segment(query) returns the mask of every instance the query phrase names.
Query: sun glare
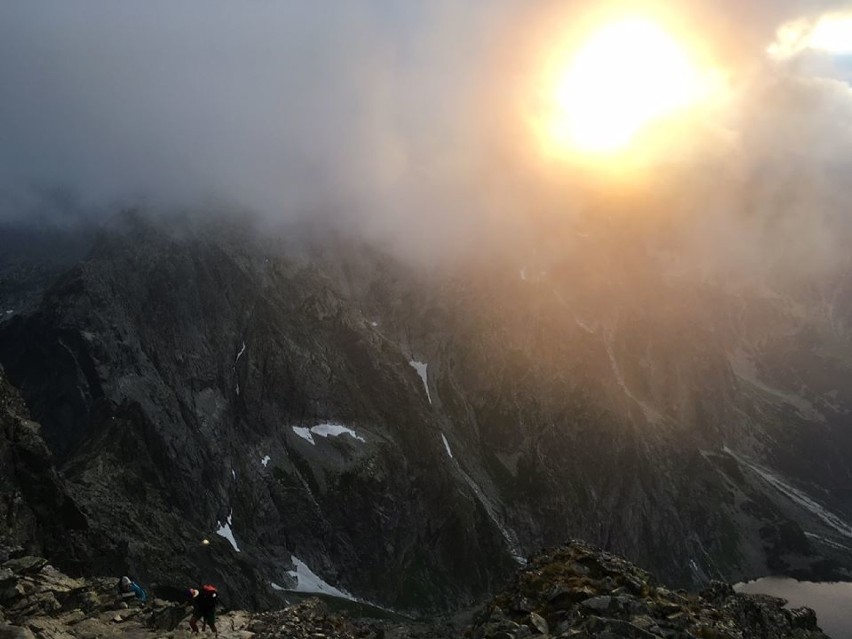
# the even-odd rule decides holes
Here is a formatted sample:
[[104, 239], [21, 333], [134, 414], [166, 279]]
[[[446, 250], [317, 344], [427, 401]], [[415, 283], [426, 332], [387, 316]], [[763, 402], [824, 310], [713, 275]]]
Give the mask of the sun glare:
[[701, 75], [683, 48], [669, 34], [647, 19], [635, 18], [613, 22], [600, 28], [585, 41], [562, 69], [557, 70], [551, 91], [549, 112], [544, 119], [544, 137], [552, 150], [581, 152], [587, 154], [609, 154], [625, 147], [648, 125], [680, 111], [700, 99], [702, 92]]

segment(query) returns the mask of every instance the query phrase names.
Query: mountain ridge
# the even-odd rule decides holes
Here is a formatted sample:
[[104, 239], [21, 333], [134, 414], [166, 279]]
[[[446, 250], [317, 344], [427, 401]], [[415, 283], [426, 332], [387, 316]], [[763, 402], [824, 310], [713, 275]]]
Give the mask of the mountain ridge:
[[[250, 228], [231, 218], [212, 225], [190, 220], [182, 225], [128, 213], [106, 226], [87, 259], [71, 267], [46, 293], [39, 308], [0, 325], [0, 360], [39, 421], [75, 496], [112, 541], [90, 554], [111, 571], [142, 568], [153, 556], [168, 557], [186, 578], [210, 562], [219, 562], [221, 575], [234, 590], [246, 605], [260, 605], [274, 596], [269, 584], [289, 580], [297, 558], [328, 582], [384, 605], [437, 607], [474, 601], [508, 576], [521, 556], [571, 535], [594, 541], [684, 585], [698, 586], [714, 576], [736, 579], [774, 572], [844, 578], [844, 534], [819, 509], [845, 521], [849, 501], [830, 487], [847, 473], [844, 420], [852, 389], [831, 389], [837, 358], [812, 359], [817, 337], [800, 311], [773, 314], [778, 297], [743, 299], [721, 288], [665, 283], [652, 255], [635, 252], [627, 260], [642, 267], [604, 277], [591, 266], [614, 259], [608, 247], [581, 243], [534, 278], [517, 271], [512, 260], [475, 259], [431, 272], [405, 265], [391, 254], [345, 237]], [[307, 440], [297, 430], [333, 423], [357, 434]], [[794, 367], [801, 361], [823, 365], [812, 390], [795, 386], [810, 369]], [[204, 536], [215, 542], [208, 558], [196, 549]], [[215, 532], [226, 527], [240, 551]], [[181, 543], [158, 541], [177, 529]]]

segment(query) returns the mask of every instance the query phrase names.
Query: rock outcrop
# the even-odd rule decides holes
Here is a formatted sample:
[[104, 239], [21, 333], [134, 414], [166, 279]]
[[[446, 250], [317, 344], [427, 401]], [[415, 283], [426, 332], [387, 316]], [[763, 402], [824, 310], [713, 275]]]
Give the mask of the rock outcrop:
[[[57, 570], [43, 558], [25, 555], [20, 548], [3, 548], [0, 552], [0, 639], [82, 639], [130, 637], [136, 639], [152, 639], [159, 636], [180, 639], [191, 637], [188, 621], [191, 609], [185, 602], [151, 598], [145, 603], [119, 597], [116, 588], [117, 578], [74, 579]], [[429, 623], [360, 618], [333, 612], [320, 599], [310, 598], [274, 611], [252, 613], [220, 607], [217, 617], [217, 630], [223, 639], [277, 638], [286, 639], [380, 639], [448, 639], [454, 632]]]
[[785, 600], [774, 597], [735, 593], [731, 586], [722, 582], [712, 582], [698, 594], [668, 588], [660, 584], [647, 573], [623, 559], [579, 541], [572, 542], [537, 556], [518, 575], [513, 585], [485, 608], [466, 635], [472, 639], [524, 639], [537, 636], [582, 639], [602, 638], [648, 639], [659, 637], [670, 639], [827, 639], [818, 627], [815, 613], [808, 608], [784, 609]]

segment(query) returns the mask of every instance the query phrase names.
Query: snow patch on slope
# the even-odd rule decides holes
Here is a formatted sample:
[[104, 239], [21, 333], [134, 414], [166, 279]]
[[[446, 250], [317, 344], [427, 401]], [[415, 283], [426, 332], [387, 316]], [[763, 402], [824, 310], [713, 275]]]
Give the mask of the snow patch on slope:
[[414, 360], [409, 361], [409, 363], [416, 371], [420, 377], [424, 385], [429, 403], [433, 403], [431, 397], [427, 380], [427, 370], [429, 364]]
[[315, 444], [314, 440], [312, 436], [309, 428], [305, 427], [295, 427], [295, 426], [291, 428], [295, 434], [309, 442], [313, 445]]
[[339, 424], [329, 423], [325, 423], [310, 427], [292, 427], [295, 434], [309, 442], [313, 445], [315, 445], [314, 435], [325, 438], [332, 437], [337, 437], [345, 434], [361, 442], [366, 442], [365, 438], [359, 435], [352, 429]]
[[354, 601], [357, 601], [351, 594], [343, 590], [337, 588], [329, 584], [311, 570], [305, 563], [295, 556], [291, 554], [291, 560], [295, 567], [295, 570], [287, 572], [287, 576], [296, 580], [296, 584], [294, 588], [295, 592], [314, 593], [319, 593], [338, 597]]
[[311, 433], [323, 437], [336, 437], [346, 434], [355, 439], [362, 442], [367, 442], [364, 438], [356, 433], [353, 429], [338, 424], [328, 423], [320, 424], [311, 428]]
[[[246, 347], [245, 341], [243, 341], [241, 348], [237, 354], [232, 368], [233, 368], [235, 375], [236, 379], [236, 368], [239, 360], [245, 351]], [[237, 380], [235, 383], [235, 389], [236, 395], [240, 396], [240, 388], [239, 383]]]
[[448, 455], [451, 459], [453, 458], [453, 454], [451, 450], [450, 446], [446, 437], [443, 433], [441, 433], [441, 437], [447, 453]]
[[240, 552], [231, 528], [232, 524], [232, 509], [223, 524], [217, 520], [218, 528], [215, 533], [221, 536], [228, 540], [236, 552]]
[[267, 465], [270, 460], [271, 459], [269, 455], [266, 455], [261, 458], [260, 463], [261, 463], [263, 467], [267, 467]]

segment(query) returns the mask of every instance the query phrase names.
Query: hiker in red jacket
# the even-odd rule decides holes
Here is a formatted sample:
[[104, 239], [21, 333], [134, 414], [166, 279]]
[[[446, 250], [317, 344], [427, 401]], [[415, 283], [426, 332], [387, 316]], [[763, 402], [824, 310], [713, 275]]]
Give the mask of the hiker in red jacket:
[[192, 589], [188, 589], [188, 598], [193, 607], [193, 611], [189, 623], [193, 633], [198, 633], [199, 629], [197, 625], [198, 620], [201, 619], [213, 630], [214, 635], [218, 636], [218, 632], [215, 624], [215, 611], [218, 600], [216, 587], [209, 584], [202, 586], [200, 590]]

